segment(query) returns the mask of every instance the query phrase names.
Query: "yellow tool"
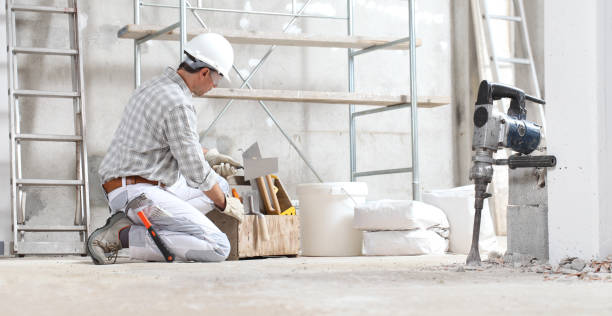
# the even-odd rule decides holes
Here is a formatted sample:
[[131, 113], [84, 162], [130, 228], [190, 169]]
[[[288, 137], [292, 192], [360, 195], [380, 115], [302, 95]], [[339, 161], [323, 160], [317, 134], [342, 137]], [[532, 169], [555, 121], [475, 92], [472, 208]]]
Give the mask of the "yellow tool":
[[281, 213], [280, 215], [296, 215], [296, 212], [295, 207], [291, 206], [291, 207]]

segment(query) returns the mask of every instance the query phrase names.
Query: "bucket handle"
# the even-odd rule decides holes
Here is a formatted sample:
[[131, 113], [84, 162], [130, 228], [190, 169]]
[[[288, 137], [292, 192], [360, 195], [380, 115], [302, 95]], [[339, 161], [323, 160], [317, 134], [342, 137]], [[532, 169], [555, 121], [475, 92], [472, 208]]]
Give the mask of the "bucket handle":
[[351, 199], [354, 203], [356, 206], [357, 204], [356, 200], [352, 197], [344, 187], [332, 187], [330, 190], [330, 194], [333, 195], [345, 195]]

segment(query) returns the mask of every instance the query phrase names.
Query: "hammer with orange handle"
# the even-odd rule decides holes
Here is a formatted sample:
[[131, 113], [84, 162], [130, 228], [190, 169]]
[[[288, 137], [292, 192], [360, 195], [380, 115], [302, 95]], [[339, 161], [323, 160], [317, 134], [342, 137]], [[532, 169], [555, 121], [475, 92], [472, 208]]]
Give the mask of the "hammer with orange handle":
[[143, 211], [136, 213], [143, 223], [145, 227], [148, 231], [153, 240], [163, 255], [166, 262], [174, 262], [174, 256], [168, 249], [163, 241], [154, 229], [152, 225], [146, 216], [145, 216]]

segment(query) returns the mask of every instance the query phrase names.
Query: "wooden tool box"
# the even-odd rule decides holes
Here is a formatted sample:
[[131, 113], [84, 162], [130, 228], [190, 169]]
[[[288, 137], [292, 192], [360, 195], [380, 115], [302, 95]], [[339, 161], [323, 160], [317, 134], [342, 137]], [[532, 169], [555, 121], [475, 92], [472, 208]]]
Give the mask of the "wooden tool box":
[[[298, 254], [300, 243], [299, 217], [292, 212], [293, 215], [264, 215], [269, 238], [268, 240], [263, 240], [258, 221], [261, 221], [261, 215], [250, 214], [244, 215], [244, 220], [240, 223], [232, 217], [225, 215], [215, 209], [207, 214], [208, 218], [222, 231], [226, 234], [230, 242], [231, 248], [230, 254], [227, 260], [237, 260], [240, 258], [248, 258], [264, 256], [294, 256]], [[282, 210], [294, 210], [284, 187], [279, 179], [275, 177], [274, 184], [278, 189], [277, 196]], [[230, 186], [234, 188], [243, 189], [239, 191], [251, 189], [243, 179], [231, 179]], [[263, 203], [255, 203], [259, 206]]]
[[279, 256], [283, 255], [288, 256], [297, 255], [300, 246], [299, 227], [299, 220], [297, 215], [264, 215], [266, 219], [268, 229], [269, 237], [268, 241], [261, 240], [260, 234], [257, 230], [258, 226], [256, 222], [258, 215], [245, 215], [243, 222], [239, 224], [237, 220], [218, 211], [215, 210], [208, 213], [207, 215], [219, 229], [225, 233], [230, 241], [231, 249], [230, 254], [227, 260], [237, 260], [240, 258], [244, 258], [264, 256]]

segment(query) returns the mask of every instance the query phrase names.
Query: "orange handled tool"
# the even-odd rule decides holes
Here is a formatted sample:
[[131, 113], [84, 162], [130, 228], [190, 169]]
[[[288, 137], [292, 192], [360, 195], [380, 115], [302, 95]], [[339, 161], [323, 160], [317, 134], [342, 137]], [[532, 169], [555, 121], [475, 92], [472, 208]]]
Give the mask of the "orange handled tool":
[[145, 227], [148, 231], [156, 245], [163, 255], [166, 262], [173, 262], [174, 258], [173, 254], [169, 251], [164, 242], [153, 228], [152, 225], [146, 216], [145, 216], [143, 211], [137, 212], [137, 214], [143, 223]]

